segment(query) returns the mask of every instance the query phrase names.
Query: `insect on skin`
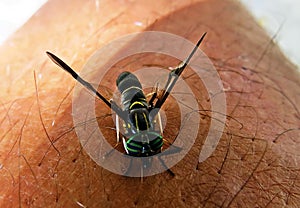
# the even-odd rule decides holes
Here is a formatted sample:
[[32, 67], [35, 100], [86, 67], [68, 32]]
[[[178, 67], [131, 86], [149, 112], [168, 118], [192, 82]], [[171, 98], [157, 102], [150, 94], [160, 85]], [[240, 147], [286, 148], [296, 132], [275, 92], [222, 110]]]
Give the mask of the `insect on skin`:
[[[163, 144], [169, 142], [162, 137], [162, 128], [160, 128], [160, 132], [154, 129], [154, 120], [158, 114], [160, 126], [161, 126], [161, 122], [159, 114], [160, 109], [168, 97], [176, 82], [188, 64], [190, 60], [205, 37], [206, 33], [204, 33], [197, 43], [188, 57], [170, 72], [165, 86], [159, 96], [157, 92], [153, 92], [151, 99], [147, 102], [146, 97], [142, 89], [142, 85], [135, 75], [126, 71], [121, 73], [117, 79], [116, 84], [121, 94], [121, 101], [123, 108], [119, 107], [113, 100], [109, 101], [94, 88], [91, 84], [80, 77], [75, 71], [59, 58], [50, 52], [46, 52], [52, 61], [70, 74], [75, 79], [90, 91], [92, 92], [116, 113], [116, 119], [117, 141], [119, 141], [119, 117], [124, 121], [125, 135], [122, 135], [122, 142], [127, 155], [138, 157], [146, 157], [158, 154], [158, 153], [162, 152], [162, 148]], [[162, 164], [173, 176], [174, 174], [168, 168], [160, 157], [159, 158]], [[149, 161], [143, 159], [143, 167], [147, 168]], [[171, 153], [172, 154], [178, 152], [180, 148], [178, 146], [176, 151]]]

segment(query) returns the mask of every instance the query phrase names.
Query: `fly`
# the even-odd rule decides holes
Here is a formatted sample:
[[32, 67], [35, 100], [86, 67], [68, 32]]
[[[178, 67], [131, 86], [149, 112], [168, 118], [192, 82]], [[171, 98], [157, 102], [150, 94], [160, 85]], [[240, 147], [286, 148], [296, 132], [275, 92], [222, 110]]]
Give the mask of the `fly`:
[[[163, 105], [177, 81], [203, 40], [206, 34], [205, 32], [195, 46], [189, 56], [170, 72], [168, 76], [168, 79], [161, 93], [154, 92], [148, 103], [140, 82], [136, 76], [130, 72], [125, 71], [120, 74], [117, 79], [116, 82], [117, 87], [121, 94], [121, 101], [123, 108], [119, 107], [117, 103], [112, 100], [108, 100], [100, 93], [88, 82], [82, 78], [69, 66], [59, 58], [50, 52], [46, 52], [52, 61], [67, 72], [87, 89], [92, 92], [116, 113], [116, 128], [118, 140], [119, 138], [119, 117], [124, 121], [125, 134], [122, 137], [122, 142], [127, 155], [137, 157], [147, 157], [155, 155], [161, 152], [164, 143], [169, 142], [163, 138], [159, 111]], [[154, 126], [154, 121], [157, 115], [159, 116], [160, 131], [155, 130]], [[169, 170], [161, 159], [160, 160], [163, 166], [173, 175], [172, 171]], [[146, 168], [149, 164], [142, 164]]]

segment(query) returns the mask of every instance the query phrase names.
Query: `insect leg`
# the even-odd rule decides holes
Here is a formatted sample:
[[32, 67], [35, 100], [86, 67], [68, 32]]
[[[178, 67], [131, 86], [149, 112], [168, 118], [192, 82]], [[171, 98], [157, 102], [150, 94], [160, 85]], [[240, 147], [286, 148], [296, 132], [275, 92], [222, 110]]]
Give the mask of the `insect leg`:
[[155, 91], [149, 94], [151, 95], [152, 93], [151, 99], [149, 101], [149, 107], [150, 109], [154, 107], [154, 103], [153, 103], [155, 99], [156, 97], [157, 99], [158, 89], [158, 83], [157, 83], [155, 88], [154, 86]]
[[116, 134], [117, 138], [117, 143], [119, 143], [119, 117], [116, 113], [116, 132], [117, 136]]
[[124, 137], [122, 137], [122, 140], [123, 146], [127, 154], [129, 154], [127, 147], [126, 142]]
[[150, 108], [153, 108], [154, 104], [155, 103], [153, 103], [155, 99], [157, 96], [157, 92], [153, 92], [150, 100], [149, 99], [149, 104]]
[[[161, 153], [158, 157], [159, 160], [164, 168], [168, 171], [170, 175], [175, 176], [175, 175], [167, 166], [161, 157], [167, 155], [179, 153], [179, 152], [183, 149], [173, 144], [167, 140], [165, 139], [163, 139], [164, 143], [167, 143], [169, 146], [169, 148]], [[174, 143], [177, 138], [179, 134], [180, 133], [178, 133], [175, 138]]]
[[162, 125], [161, 116], [159, 112], [158, 113], [158, 119], [160, 131], [160, 134], [163, 135], [163, 130]]
[[158, 158], [161, 163], [166, 170], [167, 168], [168, 173], [172, 176], [174, 177], [175, 176], [174, 172], [170, 170], [160, 156]]
[[[175, 176], [175, 175], [167, 166], [164, 161], [161, 157], [162, 156], [166, 155], [175, 154], [181, 151], [183, 149], [174, 145], [172, 145], [167, 149], [169, 150], [165, 150], [162, 154], [158, 156], [158, 158], [164, 168], [168, 170], [166, 171], [168, 171], [170, 175]], [[172, 151], [171, 149], [172, 147]]]
[[116, 151], [116, 149], [120, 144], [120, 142], [119, 142], [117, 143], [116, 143], [112, 149], [103, 156], [104, 159], [108, 157], [115, 151]]
[[[112, 155], [112, 152], [116, 151], [116, 149], [121, 143], [119, 140], [119, 136], [118, 136], [120, 133], [118, 129], [119, 122], [116, 122], [117, 136], [117, 142], [111, 150], [105, 154], [104, 158], [107, 158], [111, 153]], [[123, 142], [126, 142], [124, 138], [125, 137], [122, 137], [122, 141], [124, 148], [125, 149], [127, 154], [128, 154], [128, 150], [126, 148], [126, 144]], [[119, 119], [117, 118], [116, 118], [117, 120]]]
[[141, 183], [143, 183], [143, 176], [144, 168], [145, 167], [141, 166]]

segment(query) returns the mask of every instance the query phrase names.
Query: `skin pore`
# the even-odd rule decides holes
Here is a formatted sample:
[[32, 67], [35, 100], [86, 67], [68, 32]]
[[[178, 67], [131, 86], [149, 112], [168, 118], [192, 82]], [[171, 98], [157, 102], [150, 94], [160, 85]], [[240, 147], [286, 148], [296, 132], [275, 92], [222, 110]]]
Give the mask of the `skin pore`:
[[[19, 30], [8, 39], [0, 48], [0, 67], [2, 78], [0, 85], [0, 207], [182, 207], [300, 207], [299, 153], [300, 111], [297, 105], [300, 101], [299, 91], [300, 79], [299, 72], [283, 55], [271, 38], [267, 36], [240, 4], [234, 1], [158, 1], [154, 4], [150, 1], [134, 1], [130, 2], [70, 0], [51, 0], [42, 8]], [[183, 160], [173, 167], [174, 178], [167, 172], [142, 179], [126, 177], [114, 174], [97, 165], [82, 149], [73, 127], [72, 116], [72, 93], [75, 83], [73, 79], [49, 60], [44, 51], [50, 50], [68, 63], [78, 73], [92, 54], [97, 50], [114, 39], [126, 34], [147, 30], [163, 31], [181, 36], [195, 43], [204, 32], [208, 34], [200, 47], [211, 60], [218, 71], [223, 83], [227, 104], [227, 116], [225, 130], [214, 152], [207, 160], [198, 164], [199, 153], [209, 126], [210, 117], [203, 113], [200, 130], [195, 143]], [[209, 109], [209, 105], [205, 103], [205, 89], [197, 83], [191, 86], [198, 93], [203, 109]], [[166, 59], [159, 63], [165, 66], [175, 66]], [[176, 111], [170, 110], [167, 116], [176, 119]], [[168, 128], [168, 135], [176, 134], [176, 129]], [[165, 104], [174, 105], [171, 100]]]

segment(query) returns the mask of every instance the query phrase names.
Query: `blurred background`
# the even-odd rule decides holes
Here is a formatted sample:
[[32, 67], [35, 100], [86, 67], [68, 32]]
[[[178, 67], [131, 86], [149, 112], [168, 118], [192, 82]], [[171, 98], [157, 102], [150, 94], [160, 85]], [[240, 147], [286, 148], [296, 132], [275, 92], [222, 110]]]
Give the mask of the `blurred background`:
[[[259, 24], [265, 28], [272, 37], [276, 34], [275, 42], [276, 41], [285, 53], [299, 68], [300, 64], [300, 41], [297, 41], [300, 36], [300, 26], [297, 25], [300, 23], [300, 0], [240, 0], [252, 13], [256, 18]], [[27, 1], [23, 0], [0, 0], [0, 45], [16, 30], [30, 18], [47, 0], [31, 0]]]

